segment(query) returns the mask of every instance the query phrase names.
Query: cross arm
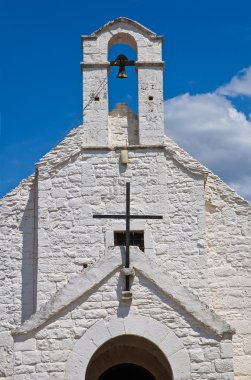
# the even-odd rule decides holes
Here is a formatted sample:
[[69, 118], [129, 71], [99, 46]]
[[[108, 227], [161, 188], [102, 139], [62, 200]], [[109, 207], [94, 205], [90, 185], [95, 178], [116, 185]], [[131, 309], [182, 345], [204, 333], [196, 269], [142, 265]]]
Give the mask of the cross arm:
[[[130, 215], [130, 219], [163, 219], [163, 216], [153, 215]], [[119, 219], [126, 219], [126, 215], [125, 214], [117, 215], [104, 215], [97, 214], [93, 215], [93, 218], [102, 218]]]
[[106, 218], [115, 219], [125, 219], [126, 217], [126, 215], [105, 215], [95, 214], [94, 213], [93, 218], [103, 218], [101, 219], [105, 218], [106, 220]]
[[155, 215], [130, 215], [130, 218], [133, 219], [163, 219], [163, 216]]

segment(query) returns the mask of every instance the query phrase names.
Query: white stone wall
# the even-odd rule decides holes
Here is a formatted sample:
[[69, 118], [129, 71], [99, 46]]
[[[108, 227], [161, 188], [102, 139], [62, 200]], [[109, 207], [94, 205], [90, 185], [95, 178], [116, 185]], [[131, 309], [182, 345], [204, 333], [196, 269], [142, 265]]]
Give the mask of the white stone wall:
[[[113, 231], [126, 227], [124, 222], [92, 218], [94, 214], [125, 212], [125, 182], [131, 181], [131, 213], [163, 215], [163, 220], [146, 220], [133, 224], [133, 228], [145, 229], [147, 248], [145, 254], [161, 268], [177, 280], [199, 299], [207, 303], [236, 329], [237, 333], [234, 338], [234, 367], [236, 380], [250, 380], [251, 366], [251, 294], [250, 289], [251, 207], [210, 172], [206, 182], [207, 170], [167, 138], [164, 145], [152, 148], [146, 145], [161, 144], [163, 135], [163, 103], [161, 51], [163, 41], [150, 31], [134, 23], [120, 21], [108, 25], [83, 41], [84, 49], [83, 79], [84, 83], [84, 125], [72, 131], [63, 142], [45, 156], [37, 166], [37, 174], [24, 181], [0, 202], [0, 260], [0, 319], [0, 379], [37, 380], [43, 379], [56, 380], [65, 379], [65, 367], [68, 356], [77, 340], [99, 319], [107, 321], [116, 315], [121, 319], [130, 314], [140, 315], [158, 320], [174, 332], [188, 351], [191, 362], [191, 379], [233, 380], [230, 336], [218, 337], [199, 322], [139, 273], [134, 279], [132, 288], [134, 297], [130, 305], [121, 302], [122, 279], [118, 271], [101, 285], [68, 306], [43, 326], [25, 336], [15, 335], [14, 356], [11, 330], [18, 326], [47, 301], [71, 279], [105, 255], [112, 242]], [[128, 147], [129, 161], [127, 167], [120, 164], [120, 148], [108, 148], [108, 144], [117, 145], [122, 141], [124, 123], [117, 125], [120, 132], [116, 134], [115, 123], [110, 120], [110, 137], [108, 131], [107, 70], [107, 54], [110, 46], [124, 41], [137, 50], [139, 87], [139, 142], [143, 147]]]
[[34, 260], [36, 253], [34, 226], [34, 177], [31, 176], [10, 193], [0, 200], [0, 378], [5, 378], [12, 375], [13, 359], [12, 355], [13, 351], [13, 341], [10, 329], [17, 325], [19, 325], [34, 312], [34, 284], [36, 280], [36, 266]]
[[83, 143], [87, 145], [100, 146], [107, 145], [108, 141], [108, 99], [107, 76], [107, 67], [83, 67], [82, 73], [83, 77], [83, 100], [84, 104], [83, 113], [85, 134]]
[[[15, 349], [15, 379], [40, 379], [65, 379], [66, 362], [76, 342], [94, 323], [101, 319], [107, 321], [116, 316], [120, 319], [132, 315], [151, 318], [160, 322], [172, 331], [180, 342], [180, 346], [176, 348], [177, 352], [182, 344], [188, 352], [191, 362], [191, 380], [200, 379], [233, 379], [232, 370], [231, 347], [231, 341], [225, 339], [221, 340], [190, 317], [176, 304], [160, 294], [155, 293], [147, 280], [140, 276], [135, 278], [132, 288], [134, 296], [132, 304], [124, 303], [119, 299], [118, 294], [121, 284], [119, 272], [111, 277], [99, 288], [93, 293], [83, 297], [63, 311], [56, 320], [52, 320], [40, 330], [26, 337], [20, 336], [16, 338]], [[91, 347], [85, 347], [86, 351], [93, 349], [93, 345], [98, 348], [104, 338], [100, 333], [97, 340], [92, 343]], [[109, 336], [104, 337], [109, 340]]]
[[[63, 153], [56, 153], [57, 165], [50, 168], [50, 164], [55, 161], [54, 152], [50, 153], [39, 168], [38, 193], [38, 235], [39, 241], [38, 290], [39, 306], [72, 277], [83, 270], [83, 263], [90, 265], [105, 253], [107, 231], [115, 229], [113, 222], [92, 219], [93, 213], [114, 213], [125, 211], [125, 182], [130, 179], [132, 194], [132, 211], [139, 213], [154, 213], [164, 215], [165, 225], [158, 221], [148, 221], [144, 224], [153, 237], [152, 259], [202, 299], [207, 300], [207, 278], [204, 209], [204, 176], [192, 174], [172, 158], [171, 149], [160, 149], [129, 150], [129, 165], [125, 167], [119, 164], [119, 150], [85, 150], [64, 161], [59, 158], [64, 157]], [[237, 336], [235, 340], [235, 368], [238, 380], [248, 380], [249, 308], [248, 304], [249, 296], [246, 279], [234, 277], [230, 293], [229, 285], [223, 286], [226, 276], [224, 270], [230, 240], [235, 239], [235, 256], [244, 244], [247, 253], [249, 241], [248, 205], [237, 197], [231, 198], [225, 185], [219, 186], [215, 178], [209, 177], [206, 188], [207, 202], [220, 202], [219, 213], [211, 212], [215, 209], [208, 204], [207, 237], [210, 241], [209, 257], [211, 293], [211, 306], [231, 323], [238, 314]], [[34, 237], [30, 239], [36, 225], [34, 218], [33, 179], [32, 177], [2, 201], [3, 229], [3, 256], [7, 282], [10, 287], [9, 301], [3, 298], [3, 329], [0, 341], [3, 379], [12, 373], [12, 340], [8, 329], [20, 324], [22, 319], [21, 299], [22, 279], [22, 254], [26, 254], [22, 246], [23, 236], [27, 234], [27, 252], [35, 252]], [[75, 324], [76, 336], [63, 336], [70, 333], [70, 319], [61, 315], [55, 324], [57, 328], [50, 338], [42, 329], [39, 334], [45, 334], [48, 339], [43, 342], [47, 354], [42, 354], [39, 337], [36, 343], [31, 336], [30, 346], [19, 347], [15, 356], [17, 378], [59, 378], [63, 376], [68, 349], [89, 325], [97, 318], [108, 318], [117, 307], [119, 300], [111, 295], [118, 283], [115, 275], [112, 287], [104, 284], [101, 293], [96, 292], [91, 296], [100, 303], [88, 305], [89, 299], [83, 300], [85, 327]], [[194, 371], [193, 378], [216, 372], [215, 378], [222, 378], [220, 373], [229, 372], [224, 378], [231, 379], [231, 352], [229, 341], [219, 349], [219, 341], [202, 340], [203, 329], [191, 326], [199, 334], [196, 343], [190, 347]], [[135, 300], [132, 306], [133, 312], [145, 315], [152, 310], [154, 318], [163, 321], [176, 332], [180, 330], [176, 323], [177, 318], [168, 312], [164, 301], [154, 305], [147, 301], [158, 296], [153, 286], [146, 290], [149, 285], [143, 278], [137, 278], [133, 286]], [[247, 261], [242, 262], [236, 255], [235, 269], [247, 275]], [[242, 306], [238, 309], [232, 301], [240, 290], [242, 295], [240, 301]], [[231, 220], [233, 204], [241, 231], [236, 230], [236, 221]], [[72, 136], [72, 148], [76, 137], [75, 131]], [[34, 275], [33, 269], [29, 274], [31, 280]], [[60, 334], [65, 322], [65, 333]], [[12, 235], [12, 245], [7, 243]], [[23, 219], [25, 228], [20, 229]], [[182, 339], [185, 341], [186, 326]], [[65, 147], [64, 143], [55, 152]], [[229, 291], [219, 297], [220, 292]], [[178, 315], [184, 311], [176, 309]], [[31, 312], [26, 310], [26, 317]], [[72, 308], [71, 318], [75, 312]], [[104, 302], [107, 297], [110, 303]], [[178, 155], [181, 163], [183, 158]], [[227, 276], [228, 284], [231, 278]], [[142, 288], [139, 292], [137, 286]]]
[[147, 65], [142, 67], [138, 67], [138, 99], [139, 121], [139, 140], [140, 144], [158, 144], [163, 143], [164, 137], [164, 117], [163, 94], [163, 67], [152, 67]]
[[94, 63], [107, 62], [108, 53], [110, 48], [117, 43], [126, 43], [136, 50], [138, 61], [149, 61], [153, 62], [162, 60], [162, 39], [157, 37], [155, 33], [141, 29], [135, 24], [128, 25], [128, 23], [121, 21], [122, 22], [117, 22], [102, 29], [83, 39], [83, 58], [86, 63]]
[[[120, 164], [120, 152], [108, 150], [86, 150], [65, 165], [59, 165], [49, 178], [43, 176], [43, 171], [41, 166], [38, 184], [38, 228], [39, 250], [38, 293], [39, 304], [50, 297], [51, 293], [72, 276], [82, 270], [84, 263], [92, 263], [105, 253], [107, 231], [116, 229], [116, 221], [93, 219], [93, 214], [108, 213], [125, 213], [125, 181], [131, 181], [131, 212], [142, 214], [156, 214], [163, 215], [164, 220], [144, 220], [144, 225], [152, 235], [153, 245], [153, 254], [159, 265], [164, 266], [170, 273], [203, 299], [207, 296], [207, 276], [204, 228], [204, 182], [202, 176], [190, 174], [169, 157], [164, 148], [154, 150], [129, 149], [129, 162], [127, 167]], [[119, 225], [118, 231], [122, 228], [120, 220]]]
[[208, 256], [210, 295], [210, 304], [214, 310], [232, 325], [236, 330], [236, 334], [233, 338], [234, 346], [234, 359], [235, 379], [240, 380], [250, 380], [251, 366], [251, 258], [251, 205], [246, 202], [239, 197], [215, 176], [210, 176], [206, 188], [206, 224], [208, 251]]
[[121, 146], [134, 145], [139, 145], [139, 126], [138, 117], [135, 113], [131, 111], [126, 103], [118, 103], [115, 108], [115, 109], [110, 112], [108, 117], [109, 145]]
[[[108, 52], [111, 46], [118, 43], [129, 44], [135, 51], [137, 56], [136, 67], [138, 74], [138, 101], [139, 123], [139, 144], [162, 144], [164, 137], [164, 119], [163, 96], [163, 72], [164, 64], [162, 61], [162, 39], [152, 32], [147, 30], [139, 25], [121, 20], [110, 24], [89, 36], [83, 37], [83, 58], [82, 69], [83, 73], [84, 113], [84, 120], [86, 132], [84, 141], [85, 145], [106, 145], [108, 137], [108, 101], [107, 82], [106, 77], [109, 72]], [[98, 101], [93, 100], [96, 94], [100, 97]]]

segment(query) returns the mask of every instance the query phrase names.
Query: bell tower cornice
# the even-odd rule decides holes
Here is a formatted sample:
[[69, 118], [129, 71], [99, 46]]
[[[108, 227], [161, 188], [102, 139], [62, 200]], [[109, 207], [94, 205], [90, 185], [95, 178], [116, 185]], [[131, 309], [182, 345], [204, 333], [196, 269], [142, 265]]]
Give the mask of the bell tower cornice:
[[133, 27], [138, 29], [142, 32], [147, 34], [150, 38], [161, 40], [165, 38], [161, 35], [159, 36], [154, 32], [147, 28], [141, 24], [129, 18], [125, 17], [119, 17], [115, 19], [114, 19], [95, 31], [90, 35], [82, 35], [82, 40], [89, 39], [89, 38], [94, 39], [96, 39], [101, 33], [110, 28], [116, 26], [116, 24], [123, 23], [127, 24]]

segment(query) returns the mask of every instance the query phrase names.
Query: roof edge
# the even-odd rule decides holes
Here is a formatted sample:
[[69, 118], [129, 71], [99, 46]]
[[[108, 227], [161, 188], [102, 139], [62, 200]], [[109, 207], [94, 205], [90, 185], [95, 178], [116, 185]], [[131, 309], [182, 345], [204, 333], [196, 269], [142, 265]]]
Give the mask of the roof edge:
[[223, 336], [225, 334], [234, 334], [235, 330], [228, 323], [215, 313], [215, 311], [209, 308], [207, 304], [201, 301], [198, 296], [194, 295], [189, 289], [182, 285], [170, 275], [157, 266], [154, 262], [150, 261], [147, 257], [142, 255], [140, 250], [138, 249], [137, 255], [132, 255], [132, 264], [136, 271], [140, 273], [150, 281], [157, 286], [159, 290], [169, 298], [174, 300], [177, 303], [190, 315], [196, 320], [219, 336]]
[[[57, 292], [34, 314], [20, 326], [12, 331], [12, 335], [23, 335], [43, 327], [49, 322], [52, 318], [99, 284], [107, 277], [116, 270], [122, 267], [121, 255], [123, 254], [119, 247], [109, 249], [109, 256], [106, 255], [96, 262], [90, 269], [79, 275], [74, 277], [62, 288]], [[171, 276], [142, 254], [138, 247], [133, 247], [137, 254], [132, 256], [132, 267], [160, 289], [160, 291], [179, 305], [190, 315], [196, 320], [201, 323], [219, 336], [226, 334], [234, 334], [235, 330], [224, 320], [220, 317], [195, 295]], [[117, 254], [119, 249], [121, 254]]]
[[[123, 22], [127, 24], [132, 25], [150, 36], [155, 38], [158, 37], [163, 38], [163, 36], [157, 36], [157, 34], [144, 26], [141, 24], [129, 18], [125, 17], [119, 17], [115, 19], [111, 21], [110, 21], [92, 33], [91, 34], [90, 36], [93, 37], [100, 35], [103, 31], [112, 26], [117, 24], [118, 23]], [[86, 37], [89, 37], [87, 36], [82, 36], [82, 39]]]
[[18, 327], [12, 330], [12, 335], [23, 335], [38, 329], [48, 323], [52, 318], [77, 300], [100, 283], [113, 272], [117, 269], [122, 266], [121, 254], [117, 253], [122, 251], [117, 246], [115, 249], [111, 248], [109, 250], [109, 256], [105, 255], [86, 271], [85, 271], [70, 279], [68, 283], [53, 295], [46, 303], [42, 305], [40, 309], [27, 320]]

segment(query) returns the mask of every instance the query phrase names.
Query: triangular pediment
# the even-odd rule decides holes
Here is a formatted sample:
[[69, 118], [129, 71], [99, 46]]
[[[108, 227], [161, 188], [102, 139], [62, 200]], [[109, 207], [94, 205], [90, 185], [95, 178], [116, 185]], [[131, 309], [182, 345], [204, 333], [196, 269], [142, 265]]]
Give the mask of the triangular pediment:
[[[167, 152], [169, 156], [190, 173], [204, 177], [205, 186], [206, 185], [208, 177], [210, 177], [210, 188], [212, 185], [219, 190], [219, 194], [223, 196], [225, 201], [241, 203], [245, 204], [246, 206], [250, 204], [240, 196], [216, 175], [207, 168], [183, 149], [170, 138], [166, 136], [163, 144], [156, 146], [130, 146], [124, 147], [129, 150], [142, 149], [163, 149]], [[40, 160], [35, 166], [48, 174], [67, 162], [72, 160], [82, 154], [92, 152], [116, 150], [117, 146], [86, 146], [81, 143], [85, 130], [85, 126], [81, 125], [70, 132], [56, 147], [52, 149], [44, 156]]]
[[[107, 277], [117, 270], [122, 269], [122, 264], [123, 258], [120, 253], [120, 248], [108, 249], [108, 253], [86, 272], [74, 277], [62, 288], [52, 296], [50, 300], [46, 303], [33, 315], [12, 333], [17, 335], [22, 334], [26, 334], [41, 327], [68, 306], [98, 285]], [[131, 264], [134, 270], [144, 276], [148, 281], [156, 286], [160, 292], [168, 298], [173, 300], [196, 320], [221, 337], [225, 333], [234, 333], [234, 331], [227, 322], [223, 320], [194, 294], [176, 280], [168, 273], [164, 271], [156, 264], [145, 255], [141, 253], [137, 247], [133, 247], [132, 250], [136, 250], [132, 256]]]
[[115, 26], [119, 26], [119, 24], [124, 25], [126, 24], [130, 26], [135, 28], [141, 32], [145, 33], [146, 34], [150, 37], [156, 37], [156, 33], [155, 33], [149, 29], [137, 22], [129, 18], [123, 17], [119, 17], [107, 23], [103, 26], [92, 33], [91, 36], [98, 36], [100, 35], [108, 29], [113, 27]]

